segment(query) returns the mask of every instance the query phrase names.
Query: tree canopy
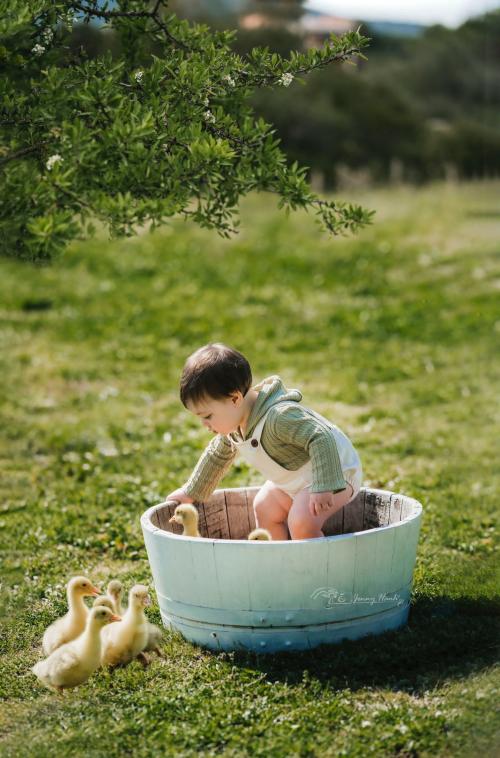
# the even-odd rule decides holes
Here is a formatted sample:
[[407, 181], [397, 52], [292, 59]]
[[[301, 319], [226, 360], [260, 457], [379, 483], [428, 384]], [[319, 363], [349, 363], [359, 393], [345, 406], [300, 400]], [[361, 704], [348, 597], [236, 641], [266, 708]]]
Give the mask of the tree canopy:
[[[272, 125], [255, 116], [248, 101], [255, 89], [288, 87], [305, 73], [359, 57], [369, 41], [358, 31], [331, 38], [322, 47], [302, 53], [293, 50], [287, 59], [263, 47], [241, 56], [230, 49], [235, 31], [214, 31], [204, 24], [191, 24], [168, 12], [166, 0], [145, 3], [138, 0], [62, 2], [55, 0], [0, 0], [0, 175], [0, 228], [3, 254], [43, 263], [62, 251], [71, 239], [86, 239], [96, 231], [91, 219], [100, 219], [114, 237], [135, 235], [137, 226], [149, 222], [154, 230], [175, 214], [228, 237], [237, 232], [239, 198], [252, 190], [275, 192], [287, 213], [300, 207], [313, 211], [322, 228], [334, 234], [355, 230], [370, 221], [371, 213], [356, 205], [322, 199], [311, 190], [305, 178], [308, 168], [288, 162]], [[119, 54], [108, 51], [93, 58], [70, 44], [73, 25], [79, 23], [99, 23], [99, 34], [115, 33], [119, 41]]]

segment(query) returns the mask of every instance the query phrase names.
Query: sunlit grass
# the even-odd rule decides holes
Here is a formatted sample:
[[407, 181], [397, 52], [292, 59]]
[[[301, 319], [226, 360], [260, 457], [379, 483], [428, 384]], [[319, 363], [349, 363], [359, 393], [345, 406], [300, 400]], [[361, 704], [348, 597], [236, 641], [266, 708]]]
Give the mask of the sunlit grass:
[[[8, 705], [0, 719], [3, 755], [274, 755], [469, 755], [480, 746], [491, 753], [496, 726], [491, 705], [498, 693], [495, 659], [498, 564], [494, 533], [499, 491], [498, 450], [498, 406], [500, 298], [498, 183], [371, 191], [351, 198], [378, 211], [374, 225], [353, 238], [331, 239], [323, 236], [305, 212], [285, 217], [268, 197], [252, 196], [243, 202], [241, 233], [232, 241], [177, 221], [164, 231], [109, 243], [103, 237], [71, 248], [53, 268], [35, 269], [6, 260], [0, 264], [0, 399], [3, 422], [0, 437], [3, 626], [0, 691]], [[207, 653], [172, 635], [165, 634], [166, 662], [155, 662], [146, 672], [136, 663], [112, 676], [102, 671], [62, 700], [40, 688], [28, 668], [38, 659], [42, 630], [65, 607], [62, 586], [70, 574], [88, 572], [96, 582], [118, 575], [127, 583], [151, 580], [138, 519], [143, 510], [185, 480], [209, 437], [178, 401], [178, 376], [185, 357], [200, 344], [220, 339], [248, 355], [256, 381], [275, 372], [304, 393], [304, 403], [327, 415], [351, 436], [362, 457], [367, 484], [399, 491], [419, 499], [424, 507], [409, 628], [307, 654], [267, 658]], [[259, 482], [259, 474], [240, 464], [225, 479], [229, 487]]]

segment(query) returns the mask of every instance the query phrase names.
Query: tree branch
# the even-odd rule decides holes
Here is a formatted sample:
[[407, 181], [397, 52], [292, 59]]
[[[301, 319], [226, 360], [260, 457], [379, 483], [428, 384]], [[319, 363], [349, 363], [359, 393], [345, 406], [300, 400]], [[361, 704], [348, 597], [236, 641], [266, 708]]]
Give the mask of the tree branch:
[[159, 13], [160, 6], [166, 6], [165, 0], [157, 0], [152, 11], [103, 11], [96, 8], [91, 8], [84, 6], [79, 3], [73, 3], [73, 7], [89, 16], [94, 16], [105, 19], [122, 18], [144, 18], [153, 20], [157, 26], [165, 35], [169, 42], [187, 51], [191, 49], [185, 44], [172, 35], [168, 28], [163, 22]]
[[46, 141], [34, 145], [23, 148], [11, 153], [0, 159], [0, 166], [7, 164], [11, 161], [29, 154], [37, 152], [42, 145], [46, 144]]

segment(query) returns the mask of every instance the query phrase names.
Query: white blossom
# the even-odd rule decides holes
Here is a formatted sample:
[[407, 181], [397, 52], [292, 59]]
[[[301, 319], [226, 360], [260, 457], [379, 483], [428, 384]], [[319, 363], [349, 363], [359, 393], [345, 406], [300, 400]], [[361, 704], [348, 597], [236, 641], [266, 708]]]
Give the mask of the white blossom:
[[293, 81], [294, 77], [291, 73], [285, 73], [279, 78], [278, 82], [283, 86], [288, 87], [291, 83]]
[[134, 75], [135, 80], [139, 83], [142, 83], [143, 76], [144, 72], [142, 70], [138, 70]]
[[56, 154], [49, 157], [46, 163], [46, 168], [51, 171], [53, 167], [56, 163], [64, 161], [61, 155], [57, 154]]
[[210, 123], [215, 123], [215, 117], [210, 110], [207, 110], [204, 115], [205, 120]]
[[235, 80], [228, 74], [224, 76], [223, 79], [225, 81], [230, 85], [228, 86], [235, 87], [236, 85]]
[[47, 44], [49, 44], [52, 40], [54, 36], [54, 32], [53, 31], [49, 26], [42, 31], [42, 35], [43, 41]]
[[32, 49], [31, 51], [34, 55], [38, 56], [42, 55], [45, 51], [45, 47], [37, 43]]
[[64, 26], [69, 30], [73, 29], [72, 28], [73, 23], [74, 19], [74, 15], [72, 11], [67, 11], [67, 12], [60, 15], [59, 17], [63, 25]]

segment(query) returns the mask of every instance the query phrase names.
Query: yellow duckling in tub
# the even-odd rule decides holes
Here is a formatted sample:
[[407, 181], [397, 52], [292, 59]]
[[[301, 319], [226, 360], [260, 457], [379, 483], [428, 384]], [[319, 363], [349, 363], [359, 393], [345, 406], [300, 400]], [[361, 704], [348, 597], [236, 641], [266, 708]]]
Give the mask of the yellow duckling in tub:
[[250, 532], [247, 539], [253, 541], [271, 541], [272, 537], [271, 533], [267, 529], [261, 528], [257, 528]]
[[46, 658], [33, 666], [32, 671], [45, 686], [61, 692], [65, 688], [75, 687], [85, 682], [101, 664], [101, 630], [112, 621], [121, 621], [108, 608], [101, 606], [90, 609], [84, 631], [75, 639], [58, 647]]
[[202, 538], [198, 528], [199, 518], [198, 510], [191, 504], [184, 503], [179, 505], [175, 508], [174, 515], [169, 520], [170, 523], [176, 523], [183, 526], [183, 536]]
[[42, 647], [44, 655], [49, 655], [60, 646], [76, 638], [84, 631], [90, 609], [85, 604], [83, 598], [87, 596], [97, 596], [101, 593], [85, 576], [77, 576], [70, 579], [67, 585], [68, 612], [62, 617], [53, 622], [46, 630], [43, 636]]

